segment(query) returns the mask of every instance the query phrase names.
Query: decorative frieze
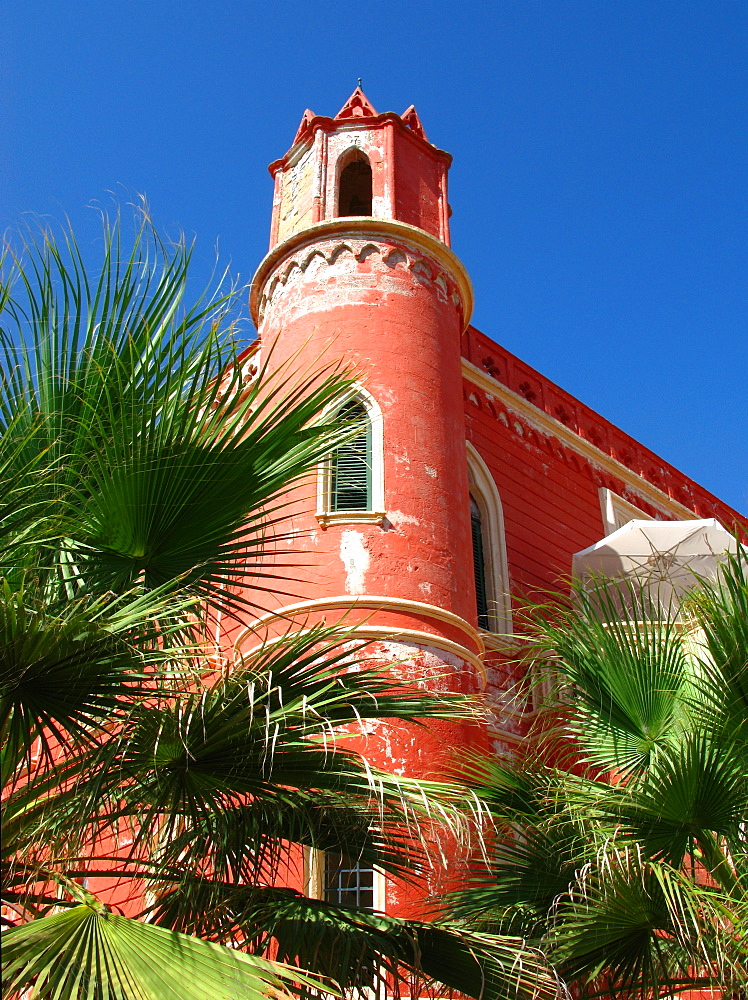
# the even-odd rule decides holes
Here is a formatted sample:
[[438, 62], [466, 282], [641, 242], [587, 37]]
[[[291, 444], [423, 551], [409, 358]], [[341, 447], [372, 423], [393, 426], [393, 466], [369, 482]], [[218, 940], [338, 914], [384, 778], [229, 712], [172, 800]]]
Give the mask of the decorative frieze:
[[262, 323], [268, 307], [278, 300], [285, 288], [312, 276], [317, 284], [342, 274], [391, 274], [399, 269], [409, 272], [420, 284], [429, 286], [441, 301], [451, 300], [456, 307], [461, 305], [460, 291], [456, 283], [438, 260], [405, 242], [347, 238], [316, 241], [313, 246], [302, 247], [280, 262], [267, 282], [257, 301], [258, 321]]

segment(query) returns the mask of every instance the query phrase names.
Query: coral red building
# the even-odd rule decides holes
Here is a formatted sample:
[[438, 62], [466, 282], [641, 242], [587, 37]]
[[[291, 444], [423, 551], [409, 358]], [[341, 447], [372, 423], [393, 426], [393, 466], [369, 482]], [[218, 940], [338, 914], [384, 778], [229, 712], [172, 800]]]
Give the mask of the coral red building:
[[[512, 594], [556, 586], [571, 573], [572, 556], [634, 517], [672, 520], [714, 517], [730, 528], [740, 516], [691, 480], [470, 325], [473, 297], [469, 275], [450, 247], [447, 179], [451, 156], [430, 144], [416, 110], [379, 114], [358, 88], [334, 119], [305, 112], [291, 149], [270, 167], [275, 182], [270, 249], [254, 277], [250, 306], [265, 349], [272, 344], [271, 365], [312, 368], [341, 359], [356, 375], [359, 387], [340, 403], [361, 419], [361, 434], [320, 469], [314, 498], [294, 496], [278, 559], [290, 551], [304, 566], [292, 597], [277, 594], [262, 621], [252, 623], [235, 639], [238, 650], [255, 646], [262, 631], [341, 618], [357, 623], [382, 660], [407, 661], [403, 669], [436, 676], [434, 683], [467, 691], [485, 687], [493, 710], [487, 730], [444, 728], [419, 736], [408, 730], [372, 733], [372, 753], [392, 771], [433, 776], [452, 746], [476, 745], [506, 753], [523, 738], [526, 706], [513, 705], [500, 651], [512, 631]], [[312, 859], [307, 875], [310, 891], [397, 912], [403, 901], [373, 873], [343, 874]]]

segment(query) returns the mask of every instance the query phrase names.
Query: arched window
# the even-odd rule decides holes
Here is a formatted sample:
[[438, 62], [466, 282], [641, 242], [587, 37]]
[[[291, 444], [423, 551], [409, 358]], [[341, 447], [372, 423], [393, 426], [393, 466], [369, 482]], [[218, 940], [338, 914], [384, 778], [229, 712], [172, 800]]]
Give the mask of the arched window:
[[478, 625], [483, 630], [508, 635], [512, 633], [511, 606], [502, 504], [493, 477], [474, 446], [468, 442], [467, 451], [474, 571]]
[[346, 442], [334, 450], [327, 460], [321, 464], [318, 477], [317, 518], [323, 526], [332, 523], [382, 523], [384, 518], [384, 465], [383, 422], [381, 410], [372, 396], [363, 387], [355, 387], [342, 402], [336, 402], [325, 413], [342, 419], [354, 431]]
[[348, 423], [360, 431], [333, 452], [330, 463], [330, 508], [331, 512], [354, 511], [370, 511], [372, 507], [372, 499], [371, 426], [366, 409], [358, 399], [353, 399], [344, 404], [338, 415]]
[[338, 217], [359, 216], [372, 216], [372, 170], [368, 158], [361, 151], [355, 151], [352, 158], [343, 168], [340, 174], [338, 192]]

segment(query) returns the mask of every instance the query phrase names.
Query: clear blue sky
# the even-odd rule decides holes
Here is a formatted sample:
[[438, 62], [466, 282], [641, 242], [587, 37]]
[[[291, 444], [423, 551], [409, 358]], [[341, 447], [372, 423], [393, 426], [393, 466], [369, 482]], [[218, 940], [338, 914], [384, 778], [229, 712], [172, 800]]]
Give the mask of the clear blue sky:
[[748, 512], [748, 2], [744, 0], [644, 0], [402, 2], [215, 0], [0, 0], [0, 229], [16, 227], [25, 212], [67, 216], [92, 246], [97, 226], [89, 204], [146, 193], [156, 222], [170, 233], [181, 229], [198, 237], [198, 284], [209, 272], [215, 246], [246, 281], [266, 251], [271, 198], [267, 163], [286, 152], [305, 107], [334, 116], [360, 77], [375, 108], [400, 112], [415, 102], [430, 139], [452, 154], [453, 245], [475, 281], [477, 326], [741, 511]]

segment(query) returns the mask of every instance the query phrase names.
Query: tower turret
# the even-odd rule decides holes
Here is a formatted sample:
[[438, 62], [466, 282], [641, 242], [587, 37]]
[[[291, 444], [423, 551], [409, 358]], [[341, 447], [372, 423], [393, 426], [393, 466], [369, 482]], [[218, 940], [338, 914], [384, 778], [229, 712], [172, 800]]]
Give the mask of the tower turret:
[[[273, 368], [289, 361], [305, 371], [340, 361], [357, 379], [356, 390], [338, 403], [360, 419], [361, 434], [334, 454], [319, 472], [315, 496], [294, 496], [285, 530], [299, 571], [294, 602], [276, 594], [276, 607], [237, 640], [240, 648], [257, 642], [258, 629], [283, 630], [296, 621], [301, 628], [321, 619], [358, 624], [360, 635], [376, 640], [372, 653], [388, 663], [410, 662], [409, 675], [431, 676], [441, 689], [474, 690], [481, 684], [483, 646], [477, 620], [459, 340], [472, 310], [472, 289], [465, 269], [448, 245], [447, 171], [452, 158], [429, 143], [416, 112], [378, 114], [358, 88], [334, 119], [305, 113], [290, 151], [271, 165], [275, 189], [270, 251], [259, 267], [252, 284], [250, 307]], [[387, 734], [374, 758], [397, 773], [434, 776], [454, 748], [484, 739], [475, 727], [450, 725], [415, 734], [409, 730]]]
[[411, 106], [402, 116], [392, 113], [378, 114], [361, 90], [357, 88], [335, 118], [317, 116], [308, 110], [304, 113], [293, 144], [285, 156], [269, 165], [275, 184], [270, 246], [274, 246], [313, 224], [341, 217], [368, 216], [379, 219], [395, 220], [419, 227], [449, 245], [449, 211], [447, 199], [447, 173], [452, 157], [429, 143], [415, 108]]

